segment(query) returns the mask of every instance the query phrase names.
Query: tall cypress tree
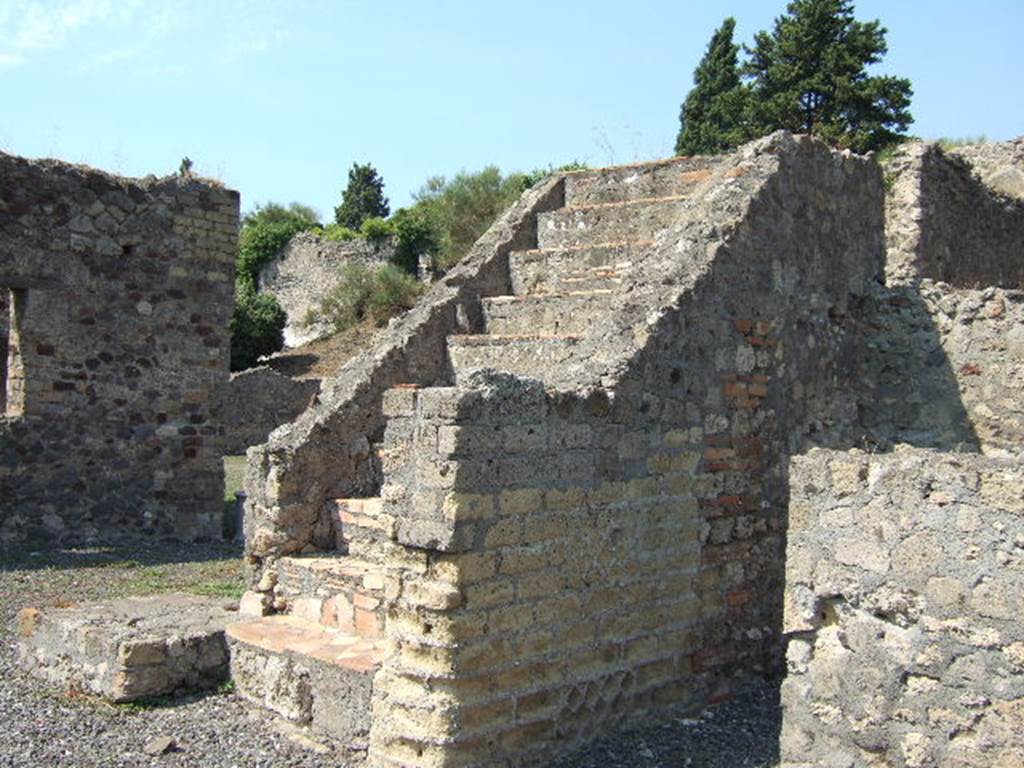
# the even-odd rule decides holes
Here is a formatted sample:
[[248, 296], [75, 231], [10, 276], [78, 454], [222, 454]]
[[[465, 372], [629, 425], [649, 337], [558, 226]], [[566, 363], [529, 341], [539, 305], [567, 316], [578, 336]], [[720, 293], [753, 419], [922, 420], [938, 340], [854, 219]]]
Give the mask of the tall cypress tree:
[[371, 164], [360, 165], [355, 162], [348, 174], [348, 184], [343, 193], [341, 205], [335, 208], [335, 219], [338, 224], [358, 231], [367, 218], [386, 218], [390, 213], [389, 203], [383, 192], [383, 180]]
[[777, 18], [772, 32], [762, 31], [755, 36], [754, 47], [745, 49], [750, 58], [743, 72], [753, 77], [753, 108], [758, 131], [763, 133], [782, 128], [797, 132], [817, 135], [829, 143], [861, 152], [878, 149], [897, 140], [913, 120], [909, 112], [912, 89], [908, 79], [884, 76], [868, 76], [866, 66], [880, 62], [886, 53], [885, 30], [878, 21], [864, 23], [855, 21], [853, 3], [848, 0], [792, 0], [788, 5], [786, 14]]
[[685, 155], [718, 153], [736, 146], [747, 138], [744, 123], [747, 89], [741, 82], [737, 58], [739, 47], [733, 43], [735, 20], [730, 16], [713, 35], [703, 58], [694, 72], [694, 85], [683, 103], [680, 114], [680, 129], [676, 144], [676, 154]]

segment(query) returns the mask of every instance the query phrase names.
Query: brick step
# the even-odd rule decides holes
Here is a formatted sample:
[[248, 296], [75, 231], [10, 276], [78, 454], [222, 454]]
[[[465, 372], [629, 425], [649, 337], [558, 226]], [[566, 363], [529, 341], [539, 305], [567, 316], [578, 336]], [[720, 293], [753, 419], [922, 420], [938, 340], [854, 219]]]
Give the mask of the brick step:
[[277, 582], [275, 586], [275, 596], [284, 600], [286, 613], [301, 619], [369, 638], [376, 638], [382, 636], [384, 625], [383, 590], [384, 581], [381, 569], [377, 564], [350, 556], [305, 556], [280, 558], [277, 563]]
[[687, 196], [669, 196], [657, 198], [647, 198], [621, 202], [567, 207], [537, 215], [538, 246], [542, 248], [550, 248], [585, 245], [590, 243], [616, 241], [649, 240], [681, 216], [680, 207]]
[[457, 385], [462, 382], [467, 372], [474, 369], [488, 368], [542, 380], [555, 368], [569, 359], [582, 337], [578, 335], [482, 335], [457, 335], [448, 337], [448, 352]]
[[648, 254], [654, 241], [632, 241], [559, 248], [537, 249], [510, 253], [509, 264], [513, 293], [517, 295], [538, 294], [554, 292], [596, 290], [611, 290], [619, 287], [632, 270], [635, 262]]
[[[365, 542], [394, 539], [395, 518], [382, 512], [382, 500], [378, 497], [333, 499], [327, 502], [328, 510], [334, 529], [337, 549], [342, 552], [350, 552], [354, 542]], [[387, 467], [390, 460], [387, 449], [382, 448], [380, 453], [382, 466]]]
[[610, 297], [614, 294], [610, 289], [521, 296], [505, 296], [486, 298], [482, 300], [485, 327], [487, 334], [510, 335], [527, 333], [549, 335], [584, 335], [600, 316], [610, 311]]
[[382, 662], [385, 651], [384, 643], [307, 621], [294, 616], [273, 616], [230, 624], [225, 631], [229, 646], [231, 675], [238, 693], [247, 700], [311, 731], [337, 741], [349, 748], [361, 750], [367, 747], [370, 722], [373, 675]]
[[672, 158], [656, 162], [571, 172], [566, 175], [566, 205], [573, 206], [685, 194], [698, 184], [711, 177], [711, 169], [718, 159], [709, 157], [692, 157], [688, 158]]

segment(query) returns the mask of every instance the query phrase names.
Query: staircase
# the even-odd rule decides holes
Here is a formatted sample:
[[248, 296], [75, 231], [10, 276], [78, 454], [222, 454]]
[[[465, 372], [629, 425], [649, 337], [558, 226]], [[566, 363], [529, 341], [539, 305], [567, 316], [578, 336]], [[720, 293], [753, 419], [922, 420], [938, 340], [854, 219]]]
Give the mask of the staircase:
[[[631, 272], [652, 251], [656, 235], [675, 220], [688, 191], [711, 175], [711, 160], [679, 160], [566, 174], [564, 208], [537, 215], [537, 240], [535, 249], [512, 252], [509, 257], [510, 295], [480, 298], [481, 332], [448, 336], [449, 384], [464, 384], [469, 370], [489, 368], [546, 381], [576, 353], [580, 343], [628, 290]], [[381, 498], [337, 499], [328, 506], [336, 538], [336, 551], [279, 558], [273, 590], [275, 615], [256, 617], [227, 628], [232, 651], [232, 674], [240, 695], [353, 750], [367, 747], [373, 675], [385, 659], [386, 561], [395, 547], [395, 520], [385, 514]], [[409, 447], [385, 443], [381, 455], [384, 485], [397, 486]]]

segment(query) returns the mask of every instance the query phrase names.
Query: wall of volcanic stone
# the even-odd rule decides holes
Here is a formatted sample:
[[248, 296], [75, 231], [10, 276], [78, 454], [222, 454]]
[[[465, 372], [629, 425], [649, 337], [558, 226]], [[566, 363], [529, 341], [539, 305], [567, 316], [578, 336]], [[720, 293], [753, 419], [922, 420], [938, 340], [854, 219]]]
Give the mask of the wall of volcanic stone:
[[239, 195], [217, 184], [188, 177], [123, 179], [91, 169], [50, 161], [30, 161], [0, 153], [0, 284], [6, 305], [3, 415], [0, 419], [0, 542], [8, 544], [23, 540], [86, 541], [145, 535], [191, 539], [220, 535], [224, 474], [218, 444], [222, 431], [215, 394], [227, 381]]

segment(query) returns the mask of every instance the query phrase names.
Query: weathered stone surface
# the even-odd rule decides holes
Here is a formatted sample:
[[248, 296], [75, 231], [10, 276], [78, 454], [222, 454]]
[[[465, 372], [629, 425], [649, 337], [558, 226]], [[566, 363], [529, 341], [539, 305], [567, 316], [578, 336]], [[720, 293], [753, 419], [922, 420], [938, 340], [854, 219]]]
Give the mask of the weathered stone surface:
[[380, 664], [382, 649], [379, 643], [292, 616], [278, 616], [234, 624], [228, 627], [227, 634], [231, 651], [231, 676], [240, 695], [294, 723], [309, 727], [315, 732], [331, 738], [352, 749], [366, 749], [370, 723], [370, 704], [374, 672]]
[[[965, 148], [949, 154], [935, 144], [911, 142], [899, 149], [885, 167], [890, 183], [886, 211], [886, 234], [888, 245], [887, 274], [890, 280], [904, 281], [922, 278], [944, 281], [958, 287], [998, 286], [1016, 288], [1024, 283], [1024, 197], [1006, 195], [1004, 190], [1018, 174], [1024, 175], [1024, 159], [1017, 143], [1010, 144], [1011, 151], [999, 151], [999, 144], [990, 149]], [[1004, 184], [998, 191], [975, 175], [971, 160], [1001, 167]], [[983, 178], [993, 179], [990, 173], [983, 173]]]
[[1024, 294], [1021, 290], [956, 288], [924, 279], [915, 286], [898, 285], [873, 291], [859, 314], [863, 344], [860, 354], [859, 374], [852, 381], [860, 411], [860, 421], [869, 442], [884, 448], [900, 443], [946, 450], [979, 450], [992, 455], [1019, 453], [1024, 443]]
[[[387, 645], [373, 687], [369, 763], [382, 766], [492, 765], [539, 762], [625, 720], [668, 707], [694, 707], [727, 695], [734, 675], [781, 667], [786, 519], [791, 537], [824, 525], [835, 530], [835, 566], [882, 581], [904, 569], [922, 573], [943, 540], [922, 530], [893, 549], [884, 545], [894, 498], [873, 504], [882, 534], [855, 529], [853, 502], [820, 507], [793, 485], [788, 460], [816, 445], [889, 447], [898, 440], [1011, 454], [1017, 429], [1003, 404], [975, 431], [986, 397], [1016, 398], [1017, 368], [1009, 353], [1019, 319], [1013, 290], [957, 291], [951, 307], [946, 285], [885, 285], [882, 170], [868, 159], [829, 151], [811, 139], [776, 134], [673, 178], [685, 161], [592, 172], [567, 201], [573, 177], [557, 178], [531, 193], [478, 246], [472, 258], [323, 393], [320, 403], [251, 454], [248, 541], [255, 586], [284, 617], [327, 632], [338, 613], [328, 600], [357, 593], [334, 578], [338, 569], [367, 563]], [[927, 598], [947, 607], [970, 601], [978, 615], [1006, 622], [997, 584], [929, 580]], [[872, 472], [864, 454], [848, 454], [820, 480], [842, 502], [858, 499]], [[894, 743], [908, 762], [926, 762], [934, 737], [924, 730], [907, 730]], [[916, 609], [916, 596], [897, 589], [874, 596], [874, 619]], [[816, 615], [814, 596], [797, 588], [786, 608], [810, 632]], [[1006, 478], [979, 483], [978, 492], [1009, 509], [1020, 502]], [[572, 285], [605, 291], [605, 311], [580, 306]], [[927, 502], [945, 510], [960, 497], [935, 483]], [[970, 532], [985, 529], [982, 514], [961, 509], [956, 522]], [[831, 634], [819, 658], [843, 657], [848, 639]], [[301, 701], [301, 674], [286, 673], [282, 688]], [[543, 335], [574, 323], [572, 341]], [[869, 643], [876, 624], [858, 624], [859, 640]], [[830, 628], [840, 608], [826, 603], [821, 609]], [[992, 369], [983, 390], [971, 365]], [[811, 648], [795, 644], [789, 659], [808, 659]], [[914, 639], [886, 628], [897, 649]], [[865, 690], [877, 679], [867, 671], [852, 683]], [[315, 556], [294, 574], [297, 552]], [[1007, 660], [1024, 653], [1011, 643]]]
[[[1024, 467], [1018, 460], [931, 452], [904, 447], [887, 456], [814, 450], [790, 463], [792, 505], [814, 510], [798, 527], [790, 526], [787, 556], [786, 628], [790, 633], [787, 678], [782, 688], [784, 722], [781, 747], [786, 768], [840, 764], [856, 768], [875, 766], [971, 766], [1024, 764], [1024, 734], [1020, 703], [1024, 702], [1024, 668], [1020, 654], [1024, 632], [1019, 619], [1024, 607], [1024, 526], [1020, 513], [1024, 497]], [[837, 477], [853, 479], [837, 486]]]
[[23, 668], [64, 689], [83, 690], [117, 702], [129, 701], [186, 690], [212, 688], [227, 677], [229, 665], [223, 627], [238, 618], [235, 606], [227, 601], [177, 594], [140, 598], [131, 598], [67, 608], [23, 609], [18, 618], [18, 659]]
[[225, 455], [243, 455], [249, 447], [262, 444], [274, 429], [295, 419], [310, 406], [320, 389], [320, 379], [299, 379], [286, 376], [267, 366], [260, 366], [232, 374], [229, 382], [220, 393], [220, 414], [225, 429], [220, 448]]
[[295, 347], [323, 336], [331, 330], [326, 323], [313, 317], [320, 303], [339, 282], [342, 268], [348, 263], [377, 264], [386, 262], [393, 256], [395, 247], [392, 237], [376, 241], [360, 238], [347, 241], [331, 241], [309, 232], [303, 232], [293, 237], [278, 256], [263, 267], [259, 275], [260, 289], [276, 297], [287, 315], [287, 321], [284, 331], [284, 339], [286, 347]]
[[0, 547], [30, 538], [37, 542], [88, 541], [145, 534], [189, 539], [220, 536], [224, 473], [218, 443], [223, 431], [217, 395], [227, 381], [239, 194], [194, 177], [127, 179], [54, 161], [29, 161], [0, 153], [0, 291], [5, 319], [0, 326], [0, 526]]
[[985, 142], [957, 147], [949, 152], [967, 161], [976, 175], [989, 187], [999, 194], [1024, 200], [1024, 136], [1005, 142]]

